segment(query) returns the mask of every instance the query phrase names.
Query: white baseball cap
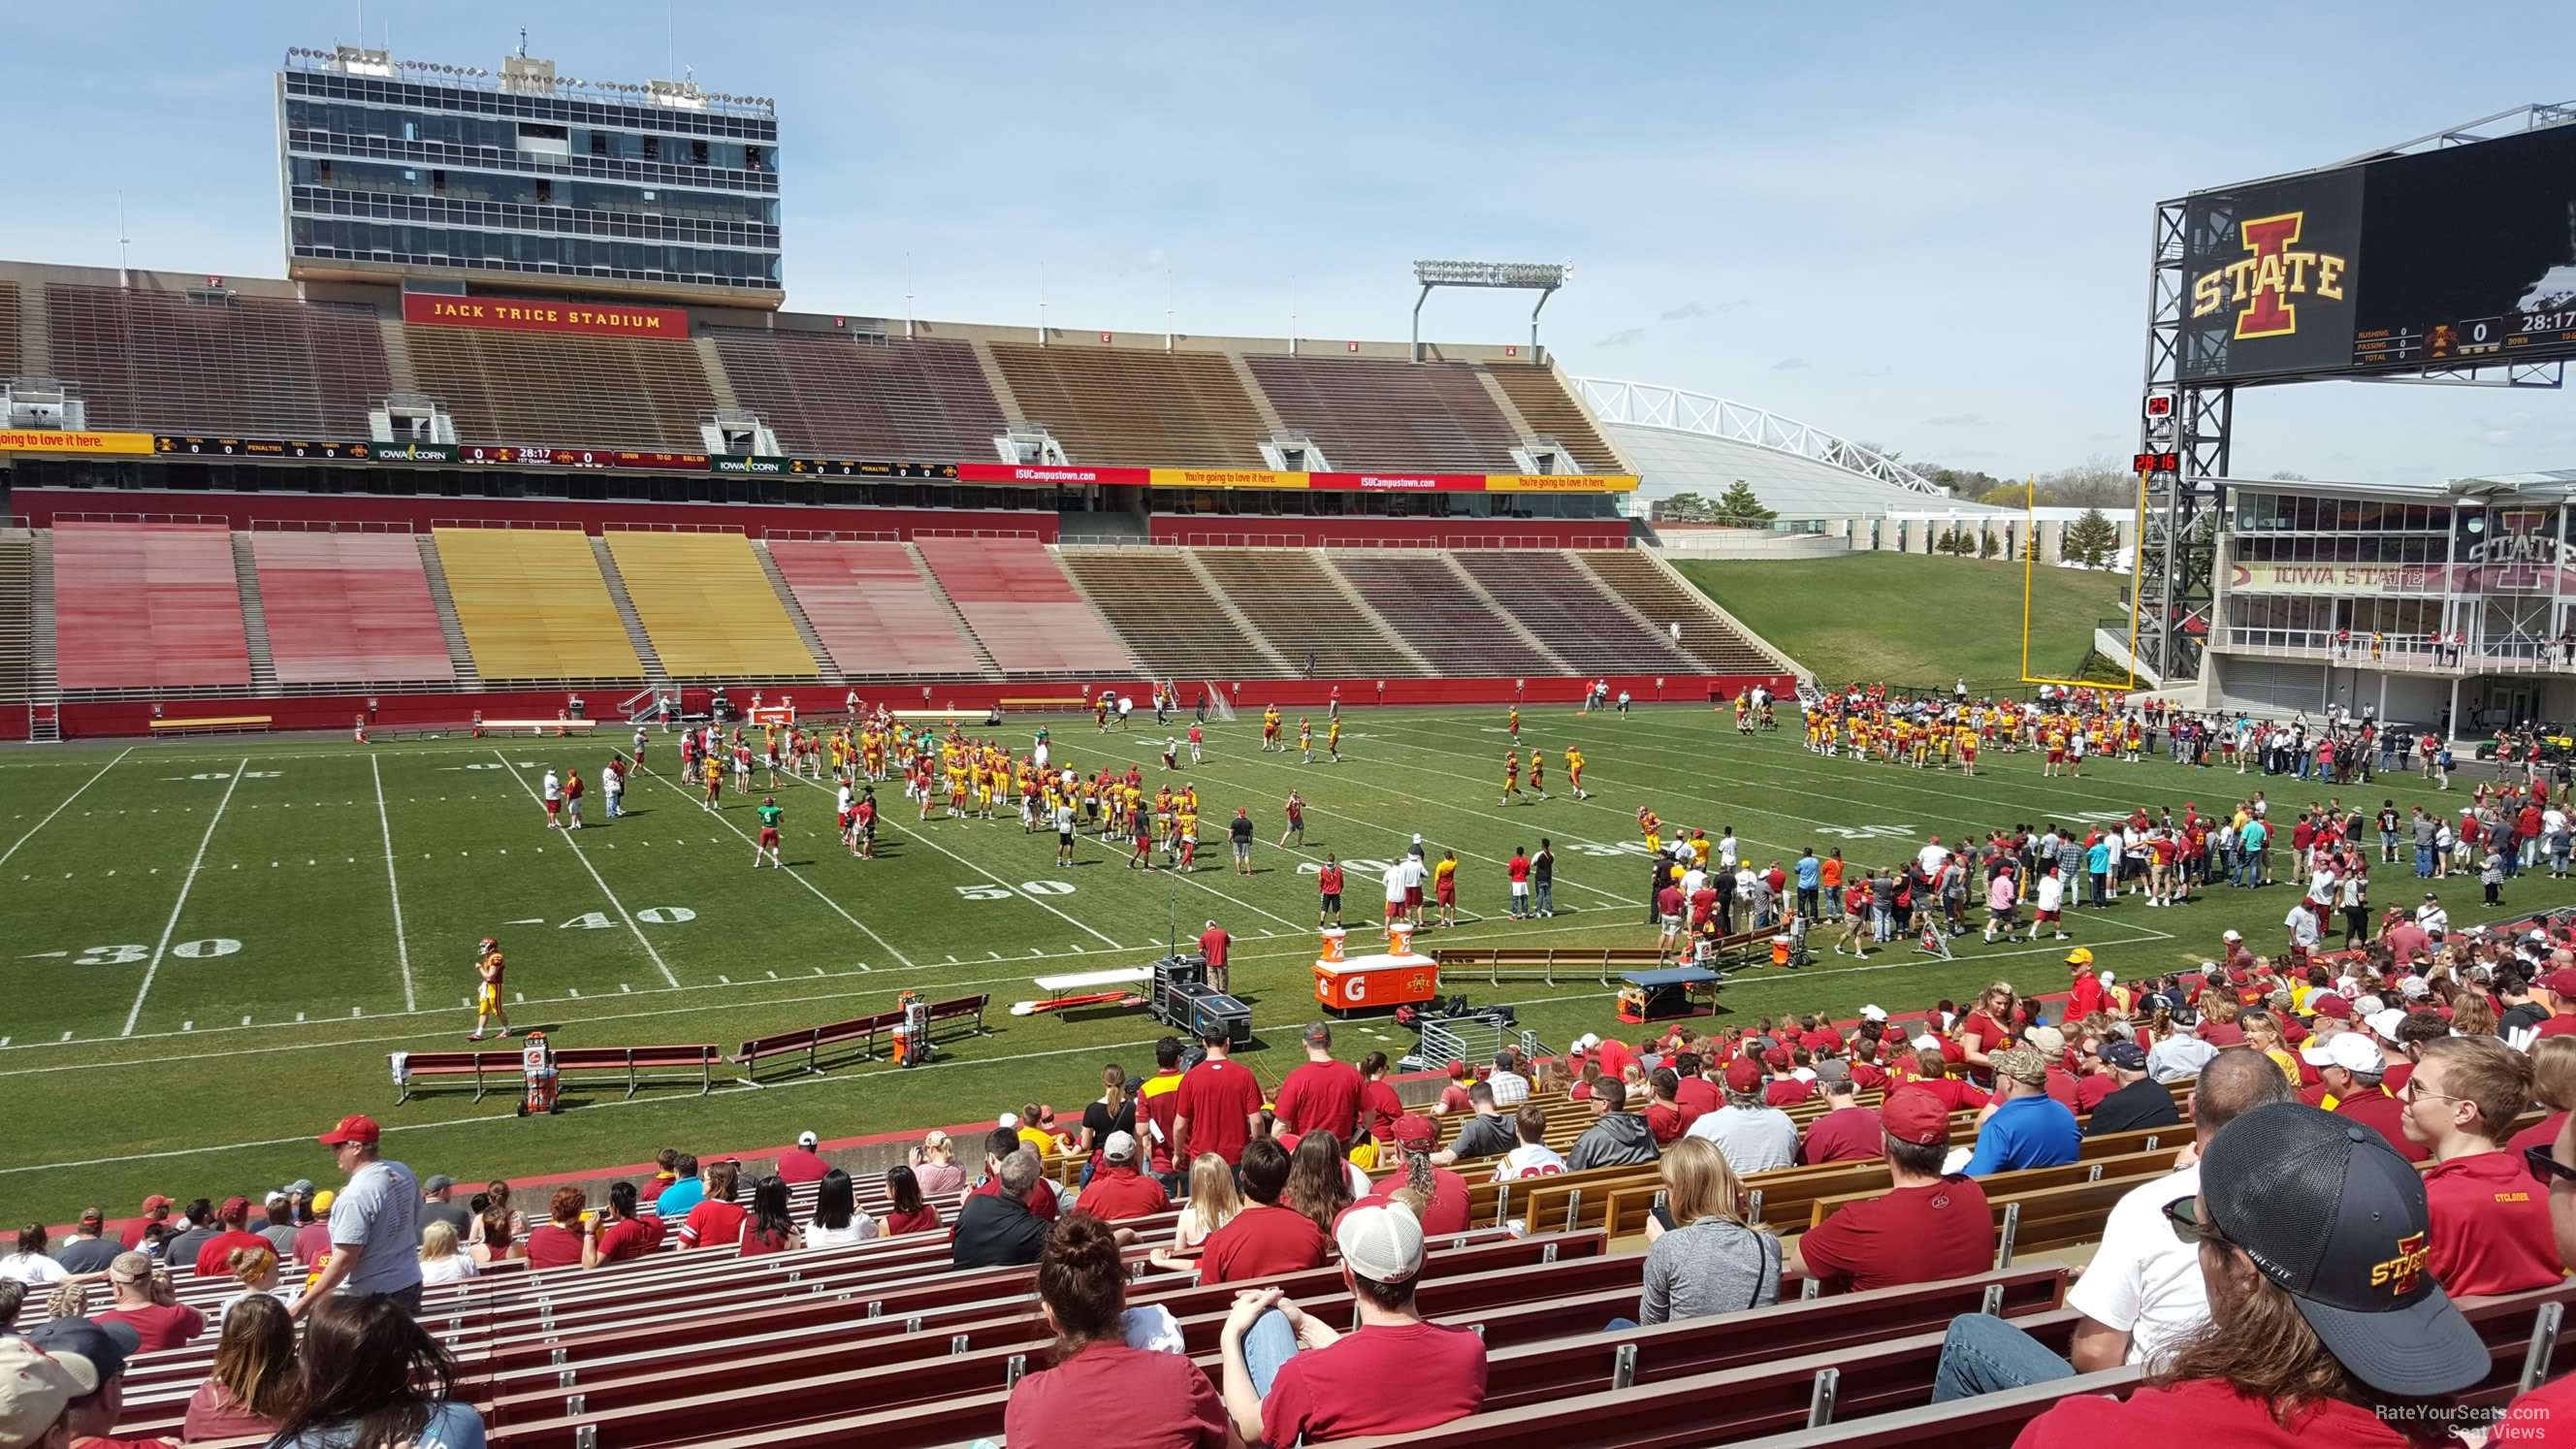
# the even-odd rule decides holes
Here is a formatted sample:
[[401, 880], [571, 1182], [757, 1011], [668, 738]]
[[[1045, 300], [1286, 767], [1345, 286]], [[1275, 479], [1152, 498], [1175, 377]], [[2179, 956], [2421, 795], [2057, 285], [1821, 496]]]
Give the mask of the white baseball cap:
[[811, 1150], [818, 1144], [819, 1140], [817, 1134], [809, 1130], [799, 1134], [797, 1144], [800, 1148]]
[[2408, 1018], [2408, 1013], [2399, 1008], [2388, 1008], [2367, 1015], [2366, 1024], [2373, 1033], [2391, 1044], [2399, 1044], [2399, 1030]]
[[2337, 1032], [2321, 1046], [2312, 1045], [2301, 1048], [2301, 1059], [2314, 1066], [2340, 1066], [2350, 1071], [2377, 1073], [2385, 1070], [2385, 1060], [2377, 1047], [2363, 1034], [2352, 1032]]
[[1424, 1234], [1412, 1211], [1399, 1205], [1366, 1202], [1347, 1211], [1336, 1226], [1335, 1242], [1345, 1263], [1358, 1276], [1377, 1283], [1394, 1284], [1409, 1282], [1420, 1273], [1424, 1258]]
[[1883, 1008], [1873, 1004], [1866, 1004], [1860, 1010], [1860, 1016], [1865, 1020], [1875, 1022], [1885, 1022], [1888, 1018], [1888, 1014]]
[[1941, 1043], [1939, 1038], [1929, 1033], [1925, 1033], [1914, 1038], [1909, 1044], [1918, 1051], [1936, 1051], [1940, 1049]]

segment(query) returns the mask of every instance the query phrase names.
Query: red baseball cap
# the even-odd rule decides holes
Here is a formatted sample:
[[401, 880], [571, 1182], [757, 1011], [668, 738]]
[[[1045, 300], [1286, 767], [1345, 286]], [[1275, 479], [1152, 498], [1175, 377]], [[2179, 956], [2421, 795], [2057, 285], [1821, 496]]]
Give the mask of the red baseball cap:
[[140, 1211], [147, 1214], [158, 1210], [176, 1206], [175, 1200], [165, 1195], [153, 1194], [142, 1200]]
[[1885, 1097], [1881, 1112], [1882, 1122], [1889, 1135], [1897, 1140], [1918, 1145], [1946, 1144], [1949, 1138], [1948, 1110], [1940, 1098], [1930, 1091], [1899, 1090]]
[[1749, 1093], [1759, 1089], [1763, 1077], [1759, 1066], [1749, 1058], [1738, 1058], [1728, 1064], [1725, 1076], [1726, 1085], [1729, 1090], [1739, 1093]]
[[2352, 1017], [2352, 1004], [2339, 995], [2328, 993], [2318, 999], [2314, 1008], [2315, 1016], [2349, 1021]]
[[228, 1219], [249, 1213], [250, 1203], [246, 1197], [235, 1195], [224, 1200], [217, 1210], [216, 1216], [220, 1219]]
[[332, 1131], [321, 1135], [317, 1140], [321, 1145], [336, 1146], [351, 1143], [374, 1145], [380, 1141], [380, 1128], [371, 1118], [361, 1115], [352, 1115], [342, 1119]]
[[2538, 984], [2560, 996], [2576, 996], [2576, 968], [2568, 968], [2552, 972], [2542, 977]]
[[1393, 1125], [1394, 1139], [1399, 1147], [1412, 1151], [1429, 1151], [1437, 1148], [1439, 1140], [1438, 1129], [1431, 1119], [1419, 1113], [1408, 1113], [1399, 1117]]
[[1792, 1059], [1790, 1051], [1785, 1046], [1775, 1046], [1764, 1054], [1764, 1060], [1770, 1065], [1776, 1068], [1787, 1068], [1791, 1063]]

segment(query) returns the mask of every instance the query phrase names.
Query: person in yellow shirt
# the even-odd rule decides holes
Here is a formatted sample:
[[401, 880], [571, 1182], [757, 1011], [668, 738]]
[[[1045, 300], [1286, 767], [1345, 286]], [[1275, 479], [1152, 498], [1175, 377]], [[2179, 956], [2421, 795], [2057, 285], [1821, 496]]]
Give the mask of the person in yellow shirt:
[[1572, 799], [1581, 800], [1590, 798], [1581, 786], [1581, 776], [1586, 763], [1584, 755], [1578, 748], [1569, 747], [1564, 753]]
[[1530, 758], [1529, 781], [1529, 793], [1535, 800], [1545, 800], [1549, 798], [1544, 788], [1544, 751], [1533, 747]]
[[1336, 714], [1329, 719], [1327, 741], [1328, 757], [1332, 763], [1339, 763], [1343, 760], [1339, 750], [1339, 743], [1342, 736], [1342, 722]]
[[1457, 923], [1456, 894], [1456, 873], [1458, 864], [1454, 850], [1449, 850], [1433, 868], [1434, 895], [1438, 911], [1438, 924], [1442, 927], [1455, 927]]

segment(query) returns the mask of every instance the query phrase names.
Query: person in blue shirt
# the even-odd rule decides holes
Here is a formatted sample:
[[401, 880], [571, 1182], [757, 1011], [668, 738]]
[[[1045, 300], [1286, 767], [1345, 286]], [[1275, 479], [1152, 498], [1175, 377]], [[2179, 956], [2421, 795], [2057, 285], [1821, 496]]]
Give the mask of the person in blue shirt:
[[2239, 835], [2241, 864], [2234, 885], [2240, 887], [2258, 887], [2266, 883], [2267, 848], [2270, 831], [2267, 824], [2260, 817], [2250, 819]]
[[1820, 899], [1821, 863], [1811, 847], [1805, 849], [1795, 868], [1798, 913], [1812, 923], [1820, 920]]
[[654, 1201], [656, 1212], [666, 1223], [676, 1225], [706, 1198], [705, 1185], [700, 1175], [697, 1159], [691, 1154], [682, 1154], [675, 1163], [676, 1180], [663, 1190]]
[[2090, 882], [2091, 896], [2090, 905], [2097, 907], [2107, 907], [2106, 888], [2109, 884], [2110, 862], [2110, 849], [2107, 836], [2095, 840], [2086, 850], [2086, 869]]
[[2073, 1112], [2046, 1094], [2047, 1062], [2041, 1051], [2025, 1046], [2015, 1046], [1991, 1055], [1999, 1104], [1980, 1127], [1974, 1152], [1961, 1171], [1971, 1177], [2027, 1168], [2072, 1164], [2078, 1159], [2082, 1133]]

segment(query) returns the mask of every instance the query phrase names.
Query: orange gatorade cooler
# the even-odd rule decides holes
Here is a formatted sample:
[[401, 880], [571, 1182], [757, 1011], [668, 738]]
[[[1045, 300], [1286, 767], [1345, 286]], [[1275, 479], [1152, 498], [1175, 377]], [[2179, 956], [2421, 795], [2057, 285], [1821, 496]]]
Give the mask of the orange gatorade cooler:
[[1403, 921], [1389, 922], [1387, 954], [1394, 956], [1404, 956], [1412, 953], [1413, 926]]
[[1345, 931], [1341, 927], [1324, 928], [1320, 933], [1321, 945], [1319, 960], [1326, 963], [1340, 963], [1346, 960], [1345, 947]]

